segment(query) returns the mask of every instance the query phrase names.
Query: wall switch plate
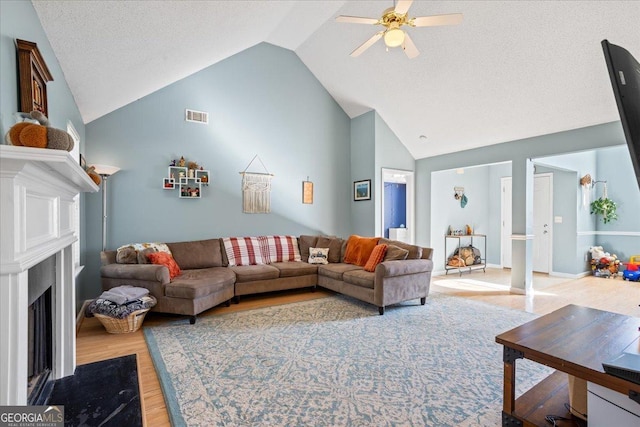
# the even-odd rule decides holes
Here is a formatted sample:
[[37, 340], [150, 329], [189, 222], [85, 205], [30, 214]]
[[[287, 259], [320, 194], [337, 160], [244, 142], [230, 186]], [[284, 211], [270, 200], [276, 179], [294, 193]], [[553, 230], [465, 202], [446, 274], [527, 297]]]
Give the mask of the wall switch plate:
[[558, 224], [563, 222], [563, 217], [561, 216], [555, 216], [554, 219], [554, 223], [558, 223]]

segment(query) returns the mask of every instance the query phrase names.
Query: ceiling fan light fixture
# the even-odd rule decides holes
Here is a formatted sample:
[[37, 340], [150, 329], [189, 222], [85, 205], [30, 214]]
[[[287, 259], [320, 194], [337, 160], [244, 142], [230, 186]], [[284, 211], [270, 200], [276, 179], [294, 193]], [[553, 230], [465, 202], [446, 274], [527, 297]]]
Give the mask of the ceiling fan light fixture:
[[384, 41], [387, 47], [397, 47], [403, 44], [405, 39], [405, 32], [398, 28], [390, 28], [385, 32], [384, 37]]

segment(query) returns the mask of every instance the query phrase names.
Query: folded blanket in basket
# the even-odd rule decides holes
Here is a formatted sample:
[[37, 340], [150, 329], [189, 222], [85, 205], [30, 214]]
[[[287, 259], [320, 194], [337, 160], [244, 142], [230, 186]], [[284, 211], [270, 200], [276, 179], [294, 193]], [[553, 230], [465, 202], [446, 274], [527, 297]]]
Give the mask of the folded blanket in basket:
[[99, 298], [108, 300], [120, 305], [124, 304], [128, 302], [136, 300], [149, 294], [149, 290], [145, 288], [139, 287], [135, 287], [128, 285], [123, 285], [121, 286], [115, 287], [103, 292]]
[[148, 309], [156, 305], [157, 301], [153, 296], [149, 295], [124, 304], [117, 304], [109, 300], [98, 298], [92, 301], [87, 307], [85, 311], [85, 317], [93, 317], [94, 314], [100, 314], [119, 319], [125, 318], [134, 312], [143, 309]]

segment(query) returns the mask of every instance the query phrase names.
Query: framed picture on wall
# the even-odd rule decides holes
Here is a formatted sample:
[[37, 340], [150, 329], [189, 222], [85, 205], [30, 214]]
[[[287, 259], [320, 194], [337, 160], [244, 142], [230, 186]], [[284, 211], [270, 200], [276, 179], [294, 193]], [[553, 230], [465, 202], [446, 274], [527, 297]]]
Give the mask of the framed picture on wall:
[[309, 181], [303, 181], [303, 199], [302, 203], [305, 204], [313, 204], [313, 182]]
[[354, 201], [371, 200], [371, 180], [370, 179], [366, 180], [354, 181]]

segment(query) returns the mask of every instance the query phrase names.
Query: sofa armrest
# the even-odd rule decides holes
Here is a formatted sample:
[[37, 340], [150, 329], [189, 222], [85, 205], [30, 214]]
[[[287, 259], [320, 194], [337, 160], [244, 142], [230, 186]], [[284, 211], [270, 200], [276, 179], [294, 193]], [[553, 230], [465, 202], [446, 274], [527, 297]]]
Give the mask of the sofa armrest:
[[167, 267], [163, 265], [149, 264], [116, 264], [103, 265], [100, 270], [101, 277], [105, 278], [122, 279], [128, 279], [159, 282], [161, 284], [168, 284], [170, 281], [169, 271]]
[[418, 273], [431, 272], [433, 268], [433, 261], [426, 259], [417, 259], [413, 260], [402, 260], [386, 261], [379, 264], [376, 268], [376, 276], [379, 276], [378, 268], [380, 271], [382, 277], [393, 277]]

